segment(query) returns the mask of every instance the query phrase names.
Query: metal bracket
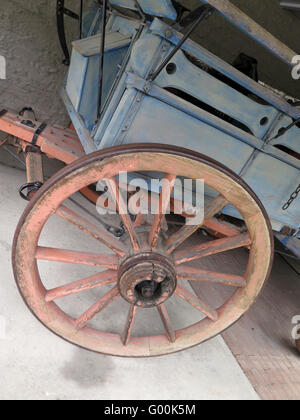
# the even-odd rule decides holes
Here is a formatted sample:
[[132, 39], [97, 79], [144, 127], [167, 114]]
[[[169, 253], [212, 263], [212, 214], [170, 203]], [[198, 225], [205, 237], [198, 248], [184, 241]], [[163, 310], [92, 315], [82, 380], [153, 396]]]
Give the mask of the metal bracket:
[[30, 120], [22, 120], [21, 123], [22, 124], [26, 126], [31, 128], [35, 128], [37, 126]]
[[23, 107], [21, 111], [19, 112], [19, 116], [23, 116], [24, 117], [25, 112], [28, 112], [33, 114], [35, 120], [37, 120], [36, 114], [33, 108], [31, 107]]
[[[40, 182], [33, 182], [31, 183], [27, 183], [21, 186], [19, 190], [19, 193], [22, 199], [23, 199], [26, 201], [30, 201], [31, 199], [30, 195], [32, 195], [32, 193], [35, 193], [44, 185]], [[24, 192], [26, 189], [28, 193], [24, 194]]]
[[[203, 5], [192, 11], [185, 17], [178, 22], [177, 27], [178, 28], [180, 29], [185, 28], [189, 26], [197, 20], [203, 13], [203, 8], [208, 6], [203, 6]], [[213, 10], [215, 9], [211, 8], [213, 12]], [[188, 11], [187, 9], [184, 11]]]
[[102, 102], [103, 85], [104, 73], [104, 62], [105, 48], [106, 32], [107, 16], [108, 0], [103, 0], [102, 19], [101, 33], [100, 54], [99, 78], [98, 85], [98, 92], [97, 113], [97, 124], [99, 121], [101, 116]]
[[62, 63], [66, 65], [70, 65], [70, 55], [66, 39], [64, 19], [65, 14], [66, 15], [76, 20], [80, 20], [80, 27], [82, 27], [82, 11], [79, 16], [75, 13], [65, 7], [65, 0], [57, 0], [56, 14], [57, 18], [57, 28], [60, 42], [65, 58]]
[[[174, 56], [181, 48], [190, 37], [191, 35], [196, 29], [201, 22], [211, 16], [214, 10], [214, 8], [208, 5], [204, 5], [196, 10], [196, 16], [190, 21], [193, 22], [191, 27], [179, 42], [165, 59], [154, 73], [150, 78], [150, 81], [153, 82], [159, 75], [168, 64]], [[166, 38], [171, 38], [173, 34], [171, 30], [170, 33], [166, 33]]]
[[47, 125], [45, 122], [41, 124], [35, 132], [31, 143], [32, 145], [36, 145], [39, 135], [40, 136], [47, 126]]
[[174, 7], [176, 11], [178, 16], [177, 19], [177, 23], [181, 21], [185, 12], [190, 12], [190, 9], [189, 9], [182, 5], [178, 2], [175, 0], [172, 1]]
[[0, 112], [0, 117], [4, 116], [8, 111], [6, 109], [2, 109]]
[[41, 152], [40, 147], [33, 145], [28, 145], [26, 146], [24, 151], [25, 155], [28, 153], [39, 153]]

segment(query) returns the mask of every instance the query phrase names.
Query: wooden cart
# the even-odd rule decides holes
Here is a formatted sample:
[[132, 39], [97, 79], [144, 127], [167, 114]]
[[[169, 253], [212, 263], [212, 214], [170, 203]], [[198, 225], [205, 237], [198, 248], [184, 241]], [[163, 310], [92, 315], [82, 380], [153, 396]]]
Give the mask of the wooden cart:
[[[229, 65], [189, 39], [192, 32], [214, 12], [219, 13], [288, 64], [296, 75], [296, 54], [226, 0], [208, 0], [195, 11], [189, 13], [177, 3], [167, 0], [112, 0], [95, 9], [88, 36], [74, 43], [69, 72], [62, 96], [75, 130], [49, 126], [5, 110], [1, 112], [0, 129], [13, 136], [13, 144], [25, 151], [28, 181], [21, 189], [22, 195], [30, 201], [18, 225], [13, 246], [13, 267], [19, 290], [30, 309], [45, 326], [66, 340], [85, 348], [107, 354], [132, 357], [154, 356], [176, 352], [196, 345], [217, 335], [244, 315], [255, 301], [270, 273], [273, 257], [273, 233], [298, 255], [300, 208], [297, 198], [300, 188], [300, 153], [299, 104], [290, 101], [258, 82], [254, 63], [246, 57], [246, 68]], [[55, 217], [71, 224], [95, 240], [93, 253], [83, 243], [80, 251], [40, 245], [48, 221]], [[61, 280], [50, 287], [40, 271], [40, 261], [48, 261], [48, 274], [51, 278], [51, 264], [61, 262], [99, 267], [99, 271], [89, 277], [66, 284]], [[216, 272], [201, 268], [200, 259], [212, 255], [219, 255], [242, 246], [248, 251], [248, 265], [238, 274]], [[99, 208], [112, 201], [116, 206], [120, 224], [113, 226], [74, 209], [70, 200], [79, 191]], [[138, 310], [157, 309], [165, 330], [162, 334], [133, 335], [132, 331]], [[188, 283], [198, 282], [227, 288], [223, 302], [216, 307], [188, 290]], [[199, 310], [198, 322], [179, 328], [168, 314], [168, 305], [176, 295], [178, 299], [178, 312], [185, 310], [180, 301]], [[111, 284], [107, 292], [78, 315], [74, 306], [69, 313], [63, 301], [88, 291], [102, 290]], [[126, 304], [128, 315], [122, 332], [113, 327], [103, 330], [96, 326], [108, 305], [116, 305], [115, 318], [122, 317]], [[68, 164], [65, 168], [45, 182], [42, 170], [43, 153]], [[191, 200], [186, 204], [176, 185], [191, 180]], [[191, 246], [188, 239], [199, 229], [215, 236]], [[193, 186], [200, 179], [204, 183], [204, 206], [194, 206], [198, 193]], [[139, 211], [133, 211], [130, 199], [138, 194]], [[182, 225], [171, 216], [168, 211], [178, 214]], [[205, 213], [200, 222], [196, 220], [201, 211]], [[127, 182], [122, 182], [123, 173], [127, 174]]]

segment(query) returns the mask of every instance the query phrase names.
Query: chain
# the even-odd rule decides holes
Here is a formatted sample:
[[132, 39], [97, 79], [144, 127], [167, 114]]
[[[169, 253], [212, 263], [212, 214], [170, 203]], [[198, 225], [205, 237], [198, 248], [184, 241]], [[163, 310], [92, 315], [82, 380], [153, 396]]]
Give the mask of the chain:
[[300, 193], [300, 183], [297, 188], [291, 195], [289, 199], [286, 204], [282, 207], [282, 211], [283, 209], [284, 211], [288, 209], [295, 199], [297, 198]]

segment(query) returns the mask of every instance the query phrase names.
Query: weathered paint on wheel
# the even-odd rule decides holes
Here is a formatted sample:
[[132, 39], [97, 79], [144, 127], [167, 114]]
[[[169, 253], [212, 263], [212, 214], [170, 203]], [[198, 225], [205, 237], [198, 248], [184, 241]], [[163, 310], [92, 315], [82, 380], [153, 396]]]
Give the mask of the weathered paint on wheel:
[[[13, 265], [15, 277], [22, 296], [31, 310], [45, 326], [63, 338], [82, 347], [101, 353], [129, 357], [138, 357], [157, 356], [183, 350], [201, 343], [215, 336], [234, 323], [247, 311], [257, 298], [270, 272], [273, 256], [273, 238], [268, 218], [261, 204], [255, 195], [245, 183], [231, 171], [205, 156], [183, 149], [159, 145], [133, 145], [109, 149], [89, 155], [75, 162], [59, 172], [44, 185], [29, 204], [20, 221], [15, 236], [13, 248]], [[162, 170], [169, 174], [197, 179], [203, 178], [206, 184], [218, 190], [225, 200], [233, 204], [244, 218], [252, 241], [246, 277], [247, 282], [246, 286], [237, 290], [233, 295], [218, 311], [218, 319], [214, 321], [208, 318], [175, 333], [169, 325], [168, 319], [164, 317], [164, 323], [167, 327], [168, 334], [145, 337], [133, 337], [129, 340], [125, 333], [122, 340], [120, 335], [100, 331], [86, 327], [78, 329], [75, 320], [63, 312], [54, 302], [46, 300], [47, 291], [41, 282], [36, 259], [38, 240], [46, 221], [68, 197], [79, 190], [104, 178], [112, 178], [121, 171], [131, 172]], [[131, 307], [128, 319], [128, 328], [132, 328], [132, 315], [135, 311]], [[161, 308], [159, 313], [163, 316], [165, 308]], [[109, 298], [114, 299], [115, 294]]]

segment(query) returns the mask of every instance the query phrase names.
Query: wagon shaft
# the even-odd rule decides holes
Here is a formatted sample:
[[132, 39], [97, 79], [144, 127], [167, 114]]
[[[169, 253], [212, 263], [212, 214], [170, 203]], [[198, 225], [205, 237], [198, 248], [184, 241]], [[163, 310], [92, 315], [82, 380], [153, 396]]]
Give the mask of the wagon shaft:
[[297, 54], [276, 38], [257, 23], [228, 0], [200, 0], [211, 5], [223, 16], [230, 22], [236, 26], [248, 35], [252, 37], [287, 64], [291, 66], [293, 65], [293, 59]]
[[[35, 142], [34, 136], [35, 137], [36, 130], [43, 124], [34, 120], [25, 120], [24, 117], [12, 112], [6, 112], [4, 115], [0, 116], [0, 130], [17, 138], [24, 151], [25, 151], [27, 147], [34, 144], [44, 153], [50, 157], [57, 159], [68, 164], [84, 156], [84, 151], [78, 138], [78, 137], [74, 131], [60, 127], [48, 126], [37, 137]], [[39, 174], [37, 178], [41, 178]]]

